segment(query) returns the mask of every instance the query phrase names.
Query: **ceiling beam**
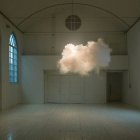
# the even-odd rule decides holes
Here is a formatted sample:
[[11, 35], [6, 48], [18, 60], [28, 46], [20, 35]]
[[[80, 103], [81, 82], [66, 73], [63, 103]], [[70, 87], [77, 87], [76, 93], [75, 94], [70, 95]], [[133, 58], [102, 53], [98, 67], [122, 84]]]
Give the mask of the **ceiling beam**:
[[140, 17], [138, 17], [134, 23], [130, 26], [126, 32], [127, 33], [140, 21]]
[[21, 29], [12, 22], [2, 11], [0, 11], [0, 15], [2, 15], [9, 23], [10, 21], [10, 24], [14, 26], [16, 29], [22, 33], [24, 33]]
[[117, 19], [126, 26], [127, 26], [128, 29], [130, 27], [128, 23], [120, 17], [114, 13], [108, 10], [101, 7], [99, 7], [95, 5], [83, 3], [59, 3], [61, 4], [56, 4], [44, 7], [44, 8], [38, 10], [33, 12], [22, 20], [23, 21], [19, 22], [18, 26], [17, 24], [18, 27], [22, 25], [23, 24], [33, 16], [45, 10], [47, 10], [51, 8], [59, 6], [72, 5], [77, 5], [86, 6], [98, 9], [98, 10], [103, 11], [106, 13], [110, 14], [111, 15]]

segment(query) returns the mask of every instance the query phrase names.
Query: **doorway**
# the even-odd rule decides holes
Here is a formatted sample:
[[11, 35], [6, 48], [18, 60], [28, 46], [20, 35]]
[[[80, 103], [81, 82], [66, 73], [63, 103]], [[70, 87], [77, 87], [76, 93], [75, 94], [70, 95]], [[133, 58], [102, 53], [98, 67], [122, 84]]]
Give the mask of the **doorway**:
[[123, 77], [123, 72], [107, 72], [107, 100], [108, 104], [110, 102], [121, 102], [122, 100], [122, 87], [123, 81], [122, 83]]

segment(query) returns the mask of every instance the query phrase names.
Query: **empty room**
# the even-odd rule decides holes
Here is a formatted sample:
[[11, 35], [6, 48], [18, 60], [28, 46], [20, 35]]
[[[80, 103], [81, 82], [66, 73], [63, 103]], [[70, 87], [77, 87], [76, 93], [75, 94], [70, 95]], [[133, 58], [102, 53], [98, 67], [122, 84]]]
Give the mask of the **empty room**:
[[140, 140], [140, 49], [140, 1], [138, 0], [53, 0], [0, 0], [0, 140]]

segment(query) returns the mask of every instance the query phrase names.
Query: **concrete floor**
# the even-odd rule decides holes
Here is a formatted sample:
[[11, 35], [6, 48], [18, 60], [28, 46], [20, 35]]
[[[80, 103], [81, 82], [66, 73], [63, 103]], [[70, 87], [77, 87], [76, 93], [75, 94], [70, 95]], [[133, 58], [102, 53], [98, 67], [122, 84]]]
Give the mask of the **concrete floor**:
[[88, 104], [47, 104], [43, 105], [22, 105], [4, 112], [0, 114], [0, 140], [140, 140], [140, 110], [134, 107], [123, 104], [112, 104], [108, 105]]

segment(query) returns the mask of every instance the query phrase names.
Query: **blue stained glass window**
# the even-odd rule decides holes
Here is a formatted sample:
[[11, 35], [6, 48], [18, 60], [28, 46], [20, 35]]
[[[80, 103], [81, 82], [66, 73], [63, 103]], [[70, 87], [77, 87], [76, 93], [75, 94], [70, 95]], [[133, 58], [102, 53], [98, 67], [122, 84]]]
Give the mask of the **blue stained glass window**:
[[11, 33], [9, 40], [9, 82], [13, 83], [17, 83], [18, 81], [18, 48], [16, 38], [14, 33]]

